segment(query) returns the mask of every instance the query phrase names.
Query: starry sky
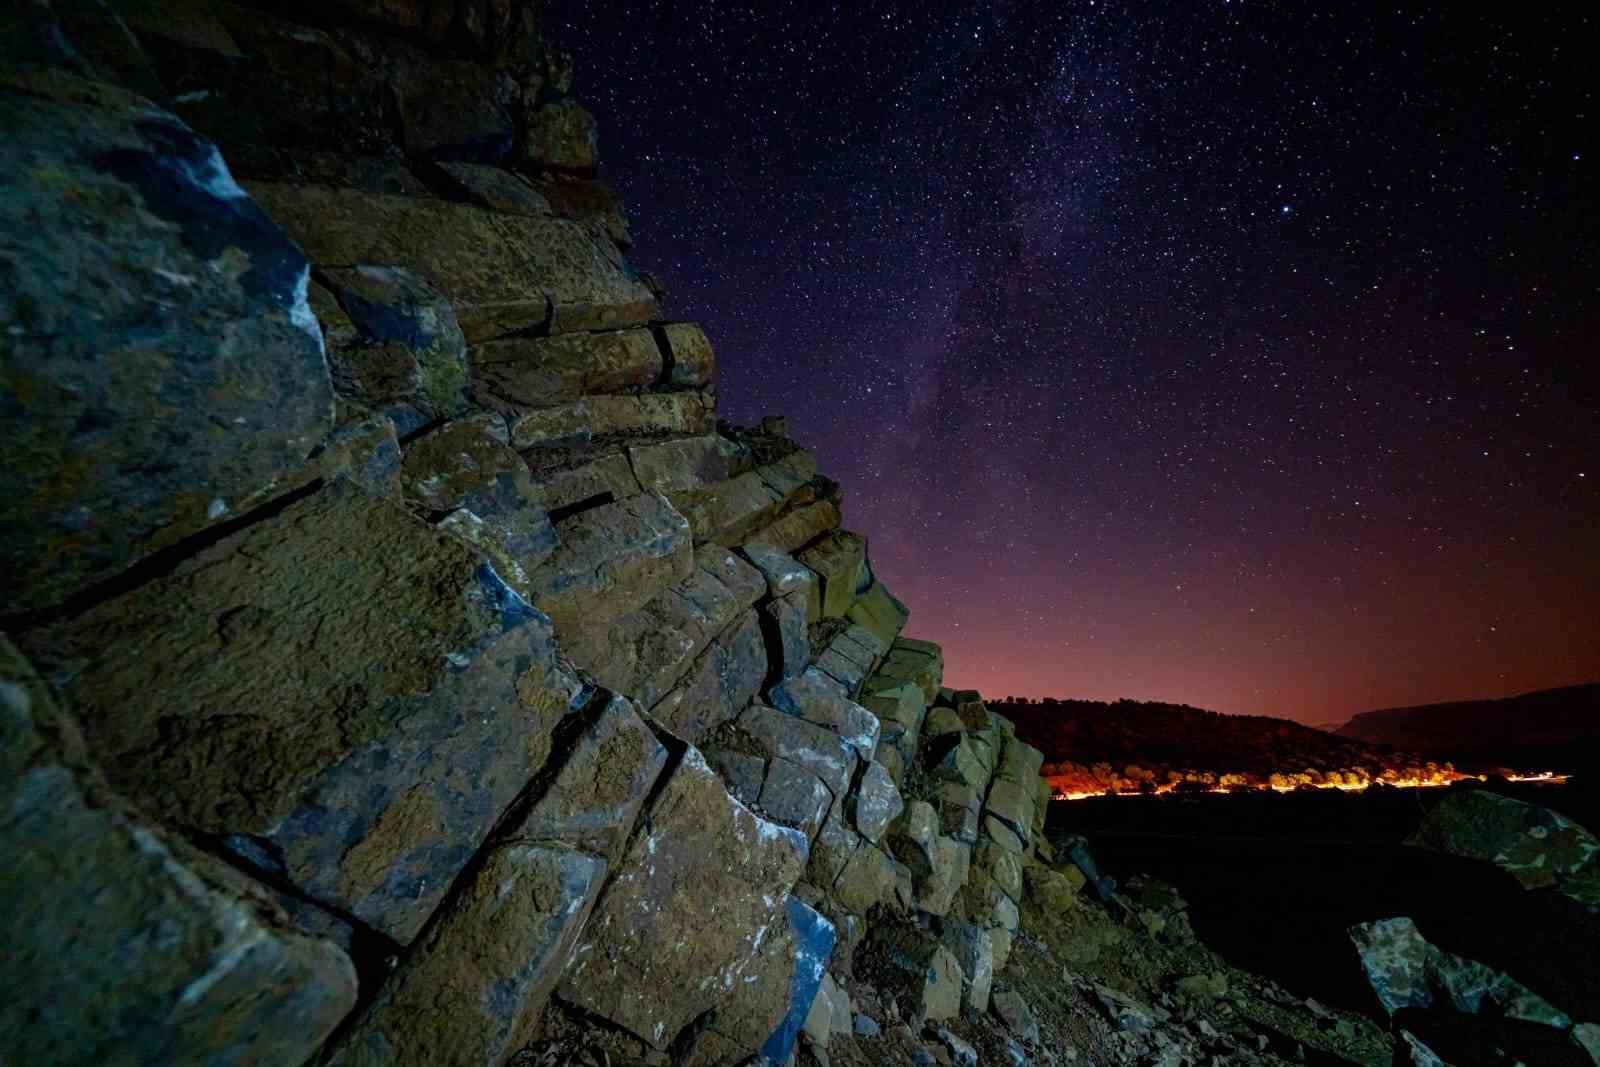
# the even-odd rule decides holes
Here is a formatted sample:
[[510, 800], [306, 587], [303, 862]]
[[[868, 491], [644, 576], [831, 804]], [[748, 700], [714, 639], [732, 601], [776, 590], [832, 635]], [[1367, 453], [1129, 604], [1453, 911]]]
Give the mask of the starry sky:
[[1236, 2], [1158, 3], [899, 0], [859, 4], [551, 0], [551, 35], [577, 59], [577, 93], [599, 119], [604, 177], [620, 191], [634, 220], [634, 261], [665, 279], [670, 316], [702, 322], [719, 353], [721, 416], [741, 424], [778, 412], [844, 489], [846, 525], [868, 536], [875, 571], [913, 611], [908, 633], [944, 645], [947, 682], [1003, 695], [1154, 699], [1324, 723], [1376, 707], [1498, 695], [1600, 678], [1600, 221], [1592, 5], [1395, 5]]

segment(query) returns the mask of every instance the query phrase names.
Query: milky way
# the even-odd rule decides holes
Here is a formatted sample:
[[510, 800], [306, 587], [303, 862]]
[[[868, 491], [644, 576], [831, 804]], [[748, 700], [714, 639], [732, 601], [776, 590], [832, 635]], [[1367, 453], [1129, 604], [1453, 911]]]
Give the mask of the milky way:
[[855, 5], [688, 3], [644, 5], [557, 0], [551, 30], [577, 60], [577, 92], [599, 118], [604, 168], [634, 217], [635, 260], [667, 282], [669, 313], [702, 322], [718, 348], [722, 417], [742, 423], [779, 411], [845, 490], [847, 524], [869, 537], [874, 568], [913, 611], [910, 632], [945, 645], [948, 680], [993, 694], [1158, 699], [1321, 722], [1377, 706], [1495, 695], [1600, 677], [1600, 383], [1593, 75], [1584, 48], [1596, 21], [1579, 6], [1515, 5], [1493, 15], [1322, 4], [907, 3]]

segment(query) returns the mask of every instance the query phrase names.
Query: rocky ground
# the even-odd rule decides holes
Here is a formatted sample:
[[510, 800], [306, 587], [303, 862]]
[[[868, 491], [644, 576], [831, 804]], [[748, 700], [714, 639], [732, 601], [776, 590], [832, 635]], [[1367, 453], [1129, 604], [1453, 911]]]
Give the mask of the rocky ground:
[[[1392, 1062], [1393, 1042], [1388, 1033], [1369, 1018], [1327, 1008], [1229, 964], [1193, 936], [1182, 900], [1170, 887], [1150, 879], [1133, 879], [1118, 895], [1131, 908], [1119, 918], [1080, 889], [1083, 880], [1070, 865], [1053, 868], [1030, 867], [1019, 932], [1007, 964], [995, 977], [987, 1011], [975, 1012], [969, 1002], [959, 1017], [911, 1029], [894, 998], [876, 987], [868, 974], [844, 978], [819, 997], [795, 1054], [797, 1067], [884, 1067], [888, 1065], [1158, 1065], [1355, 1064], [1385, 1067]], [[673, 1063], [668, 1054], [651, 1055], [623, 1035], [596, 1030], [587, 1020], [551, 1013], [540, 1041], [525, 1051], [515, 1067], [554, 1067]]]

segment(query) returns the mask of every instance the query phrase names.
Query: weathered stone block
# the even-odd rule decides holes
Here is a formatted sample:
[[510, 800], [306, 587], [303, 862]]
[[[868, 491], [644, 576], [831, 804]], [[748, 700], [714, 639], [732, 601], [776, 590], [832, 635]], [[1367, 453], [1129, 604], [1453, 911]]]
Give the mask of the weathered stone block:
[[866, 764], [862, 771], [851, 799], [852, 820], [858, 832], [869, 841], [878, 843], [887, 827], [904, 811], [904, 805], [891, 775], [881, 764], [874, 761]]
[[932, 935], [914, 927], [897, 924], [879, 924], [872, 929], [864, 950], [880, 977], [879, 988], [894, 997], [913, 1030], [920, 1030], [925, 1023], [953, 1018], [960, 1013], [963, 978], [958, 960]]
[[967, 737], [959, 733], [949, 733], [926, 742], [925, 765], [930, 776], [945, 781], [959, 782], [981, 793], [989, 778], [988, 770], [979, 759]]
[[597, 129], [593, 117], [573, 98], [550, 100], [527, 115], [525, 125], [524, 159], [528, 162], [543, 168], [580, 174], [593, 174], [597, 165]]
[[1023, 878], [1022, 870], [1023, 864], [1020, 856], [988, 841], [979, 844], [975, 857], [976, 865], [987, 873], [1002, 890], [1015, 901], [1022, 900]]
[[965, 732], [964, 724], [954, 709], [944, 706], [936, 706], [929, 709], [923, 725], [923, 736], [930, 740], [953, 734], [961, 734]]
[[629, 698], [612, 694], [567, 750], [559, 755], [562, 764], [506, 833], [516, 840], [548, 844], [555, 841], [597, 856], [614, 867], [634, 826], [641, 807], [667, 761], [667, 753]]
[[739, 552], [761, 571], [766, 581], [769, 595], [775, 598], [798, 592], [805, 593], [808, 600], [816, 595], [817, 581], [815, 574], [787, 553], [770, 545], [751, 543], [740, 547]]
[[522, 176], [495, 166], [455, 161], [442, 161], [437, 164], [438, 170], [454, 184], [453, 197], [497, 212], [517, 214], [548, 215], [554, 213], [548, 199]]
[[946, 781], [940, 783], [935, 797], [940, 815], [942, 832], [968, 844], [976, 844], [978, 834], [980, 801], [978, 792], [963, 781]]
[[323, 328], [334, 387], [341, 397], [391, 414], [407, 433], [433, 419], [453, 417], [464, 408], [469, 383], [465, 340], [449, 301], [423, 277], [403, 268], [365, 265], [319, 271], [318, 283], [311, 288], [311, 305]]
[[77, 107], [13, 94], [0, 102], [0, 258], [10, 265], [0, 296], [0, 403], [0, 495], [8, 504], [0, 535], [0, 593], [13, 609], [47, 607], [242, 508], [246, 500], [297, 468], [333, 425], [333, 400], [319, 328], [306, 301], [309, 267], [298, 251], [234, 182], [217, 151], [172, 118], [156, 111]]
[[664, 587], [688, 577], [693, 567], [693, 553], [687, 522], [660, 495], [645, 493], [580, 513], [556, 524], [560, 544], [552, 556], [529, 577], [535, 602], [563, 631], [601, 622], [640, 608]]
[[694, 323], [676, 322], [658, 327], [672, 357], [669, 381], [675, 387], [698, 388], [710, 385], [715, 376], [716, 363], [712, 347], [701, 328]]
[[606, 872], [605, 861], [570, 849], [508, 843], [494, 847], [435, 918], [375, 998], [324, 1060], [327, 1067], [384, 1067], [388, 1065], [432, 1066], [441, 1063], [498, 1067], [525, 1044], [589, 916]]
[[875, 753], [880, 726], [876, 717], [847, 696], [837, 683], [813, 665], [797, 677], [785, 681], [770, 691], [769, 698], [774, 706], [780, 710], [832, 730], [858, 751], [863, 759], [871, 759]]
[[935, 845], [939, 832], [938, 814], [932, 805], [923, 800], [912, 800], [905, 807], [903, 817], [891, 824], [887, 841], [894, 855], [908, 866], [914, 878], [925, 878], [933, 869]]
[[817, 775], [836, 797], [844, 795], [852, 779], [857, 758], [854, 750], [833, 731], [760, 704], [754, 704], [740, 715], [737, 721], [738, 728], [759, 750], [771, 757], [793, 761]]
[[860, 836], [847, 826], [840, 805], [836, 803], [824, 820], [820, 830], [812, 843], [806, 874], [807, 881], [824, 890], [830, 890], [838, 881], [852, 857], [865, 845]]
[[701, 435], [711, 433], [715, 427], [715, 403], [712, 395], [704, 391], [632, 396], [592, 396], [586, 399], [593, 436], [603, 438], [622, 438], [669, 434]]
[[985, 813], [999, 819], [1009, 826], [1024, 843], [1028, 842], [1033, 822], [1035, 789], [998, 777], [990, 787], [985, 803]]
[[870, 693], [892, 688], [906, 682], [912, 682], [922, 687], [926, 704], [933, 704], [940, 690], [943, 668], [942, 650], [935, 644], [902, 637], [894, 641], [887, 656], [863, 688]]
[[655, 299], [632, 272], [618, 265], [590, 228], [573, 220], [497, 213], [464, 204], [270, 182], [252, 182], [249, 189], [272, 219], [285, 228], [318, 267], [404, 263], [419, 273], [450, 299], [468, 343], [478, 343], [544, 323], [552, 334], [644, 324], [655, 311]]
[[815, 838], [833, 802], [832, 793], [815, 774], [785, 759], [775, 758], [768, 763], [758, 810], [773, 821], [798, 830], [810, 840]]
[[968, 879], [971, 866], [972, 846], [941, 834], [935, 841], [933, 852], [934, 859], [932, 869], [926, 877], [916, 880], [916, 905], [921, 911], [934, 915], [946, 915], [954, 902], [955, 896]]
[[909, 617], [909, 611], [905, 605], [892, 596], [881, 582], [875, 582], [857, 598], [846, 613], [848, 618], [858, 625], [868, 630], [886, 646], [891, 645], [903, 629]]
[[486, 65], [473, 62], [446, 60], [388, 41], [396, 70], [390, 81], [404, 150], [409, 157], [427, 156], [438, 159], [496, 162], [508, 157], [516, 135], [514, 115], [516, 88], [509, 76]]
[[645, 707], [653, 707], [688, 673], [703, 649], [760, 598], [763, 586], [759, 576], [752, 567], [730, 553], [702, 549], [697, 555], [694, 569], [687, 578], [659, 592], [640, 609], [617, 619], [583, 627], [564, 636], [564, 649], [573, 661], [609, 688], [632, 695]]
[[1043, 762], [1043, 755], [1040, 750], [1015, 738], [1014, 734], [1005, 740], [997, 776], [1003, 780], [1015, 783], [1024, 789], [1037, 792], [1039, 775]]
[[0, 931], [8, 961], [0, 971], [0, 1026], [8, 1059], [30, 1064], [247, 1062], [297, 1064], [309, 1056], [355, 1003], [356, 975], [347, 957], [335, 945], [294, 932], [275, 908], [237, 873], [136, 820], [88, 769], [74, 729], [55, 709], [45, 686], [9, 644], [0, 638], [0, 808], [0, 849], [6, 857], [6, 876], [0, 879]]
[[640, 487], [624, 452], [590, 452], [564, 453], [554, 450], [533, 450], [525, 458], [535, 461], [530, 463], [530, 475], [543, 498], [546, 507], [552, 511], [590, 502], [625, 499], [639, 492]]
[[632, 446], [628, 451], [630, 461], [643, 488], [667, 494], [700, 489], [728, 480], [748, 469], [751, 461], [747, 450], [719, 433]]
[[650, 330], [642, 328], [595, 333], [582, 332], [543, 337], [511, 337], [479, 344], [471, 351], [472, 377], [480, 391], [489, 394], [494, 404], [516, 411], [561, 406], [587, 394], [616, 393], [652, 386], [662, 374], [662, 357]]
[[796, 558], [818, 574], [822, 588], [822, 617], [844, 617], [855, 598], [857, 585], [865, 562], [866, 543], [865, 538], [847, 531], [837, 531], [820, 538], [796, 554]]
[[766, 545], [791, 553], [840, 525], [842, 519], [837, 502], [829, 498], [791, 508], [747, 538], [745, 543]]
[[758, 471], [748, 471], [727, 481], [697, 489], [672, 493], [671, 499], [690, 521], [697, 542], [709, 542], [729, 546], [741, 544], [757, 529], [769, 522], [782, 506], [783, 499], [765, 483]]
[[896, 869], [893, 861], [873, 844], [864, 843], [850, 856], [833, 887], [832, 894], [842, 907], [863, 916], [876, 904], [893, 898], [896, 880]]
[[1027, 845], [1020, 835], [1004, 821], [986, 813], [982, 818], [982, 828], [983, 836], [1001, 848], [1021, 856], [1026, 855]]
[[[902, 728], [910, 749], [914, 751], [922, 731], [927, 708], [921, 688], [915, 684], [903, 682], [891, 688], [882, 689], [860, 698], [860, 702], [877, 716], [886, 729], [890, 723]], [[864, 687], [864, 691], [871, 690], [870, 680]]]
[[335, 429], [322, 443], [312, 457], [315, 475], [329, 480], [343, 476], [370, 494], [398, 500], [401, 495], [400, 469], [401, 455], [394, 422], [386, 416], [377, 415], [343, 424]]
[[652, 805], [644, 831], [636, 835], [622, 864], [600, 899], [558, 990], [562, 999], [624, 1027], [658, 1049], [666, 1048], [686, 1024], [732, 997], [748, 969], [757, 962], [759, 949], [780, 905], [805, 865], [808, 849], [803, 835], [759, 818], [730, 796], [697, 750], [689, 748]]
[[810, 647], [806, 607], [803, 591], [769, 601], [761, 607], [773, 646], [781, 657], [773, 666], [781, 681], [795, 677], [805, 670], [810, 658]]
[[747, 806], [755, 808], [758, 804], [767, 771], [768, 761], [764, 757], [723, 749], [709, 749], [704, 752], [705, 758], [722, 779], [729, 792]]
[[963, 974], [963, 1003], [969, 1011], [980, 1013], [988, 1010], [995, 969], [992, 944], [989, 929], [973, 923], [956, 921], [944, 924], [943, 943], [956, 959]]
[[22, 633], [18, 638], [74, 703], [115, 784], [147, 810], [187, 828], [218, 836], [241, 855], [317, 900], [351, 914], [401, 942], [410, 940], [482, 837], [545, 758], [553, 725], [566, 712], [577, 683], [557, 668], [550, 626], [465, 545], [430, 528], [398, 508], [338, 481], [217, 542], [162, 577], [71, 619]]
[[797, 449], [777, 460], [765, 464], [758, 468], [758, 472], [766, 484], [782, 498], [800, 500], [802, 494], [818, 475], [817, 462], [812, 454], [802, 449]]
[[702, 652], [680, 685], [650, 708], [651, 717], [680, 738], [693, 744], [720, 725], [735, 718], [758, 692], [768, 669], [766, 647], [757, 612], [749, 611]]
[[523, 459], [497, 436], [504, 433], [503, 423], [494, 415], [480, 414], [449, 422], [416, 440], [406, 449], [401, 465], [401, 484], [406, 499], [418, 508], [434, 512], [461, 512], [444, 527], [487, 552], [506, 581], [524, 597], [532, 595], [531, 575], [555, 550], [558, 538]]

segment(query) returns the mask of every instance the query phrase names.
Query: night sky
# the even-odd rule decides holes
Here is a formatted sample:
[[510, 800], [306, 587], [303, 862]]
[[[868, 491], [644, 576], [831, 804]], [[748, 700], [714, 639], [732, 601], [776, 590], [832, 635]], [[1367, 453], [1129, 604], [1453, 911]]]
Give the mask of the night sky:
[[666, 280], [669, 315], [702, 322], [719, 352], [721, 415], [741, 424], [778, 412], [844, 489], [846, 524], [869, 537], [874, 568], [913, 612], [908, 632], [944, 645], [949, 683], [1004, 695], [1156, 699], [1319, 722], [1382, 706], [1499, 695], [1600, 678], [1600, 261], [1593, 5], [1385, 5], [1302, 3], [881, 3], [842, 5], [554, 0], [551, 33], [577, 59], [577, 93], [599, 119], [604, 172], [633, 215], [636, 263]]

